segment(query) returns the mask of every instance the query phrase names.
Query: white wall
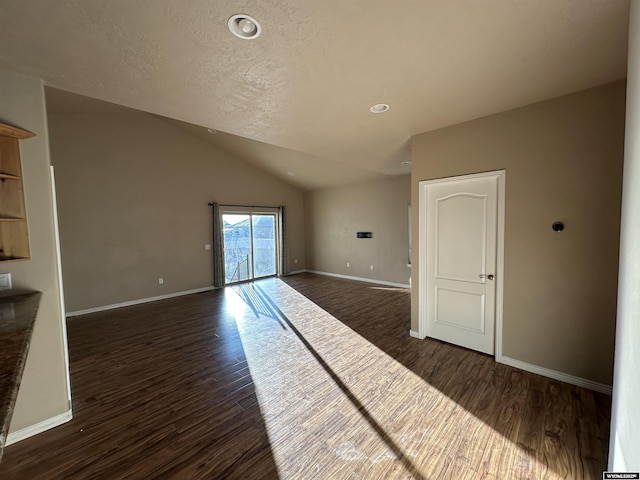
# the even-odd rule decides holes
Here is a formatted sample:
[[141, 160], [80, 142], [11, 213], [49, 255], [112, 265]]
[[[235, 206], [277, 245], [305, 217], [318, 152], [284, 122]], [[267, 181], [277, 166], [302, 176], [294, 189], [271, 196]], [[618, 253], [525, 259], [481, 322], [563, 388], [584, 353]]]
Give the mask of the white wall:
[[37, 136], [20, 142], [26, 206], [32, 260], [0, 264], [0, 273], [12, 272], [13, 287], [41, 291], [43, 295], [36, 320], [30, 349], [10, 428], [9, 443], [13, 439], [11, 434], [54, 418], [59, 418], [70, 411], [64, 320], [61, 309], [60, 286], [58, 279], [59, 264], [57, 255], [47, 126], [43, 87], [40, 79], [0, 70], [0, 121], [34, 132]]
[[[308, 192], [304, 196], [305, 208], [306, 268], [313, 271], [403, 285], [408, 285], [411, 271], [408, 267], [408, 206], [411, 192], [409, 174], [370, 182]], [[372, 239], [358, 239], [355, 234], [359, 231], [372, 231]]]
[[[620, 214], [624, 149], [625, 81], [612, 83], [412, 137], [412, 204], [418, 205], [419, 181], [501, 169], [506, 169], [506, 200], [504, 249], [503, 356], [526, 363], [530, 369], [542, 368], [573, 376], [575, 381], [603, 390], [612, 383], [616, 311]], [[418, 269], [413, 268], [412, 329], [418, 330], [417, 293], [420, 287]], [[418, 210], [413, 210], [413, 265], [419, 265]], [[563, 221], [566, 227], [562, 234], [555, 233], [550, 226], [556, 221]]]
[[207, 202], [214, 201], [226, 204], [286, 206], [291, 270], [304, 269], [304, 212], [302, 191], [232, 156], [156, 117], [142, 112], [125, 113], [49, 114], [52, 162], [56, 170], [65, 299], [68, 312], [74, 312], [209, 287], [213, 284], [212, 251], [203, 247], [212, 243], [212, 211]]
[[609, 471], [640, 471], [640, 387], [640, 120], [640, 0], [631, 0], [628, 63], [626, 129], [620, 250], [618, 308], [614, 376], [613, 405], [610, 444]]

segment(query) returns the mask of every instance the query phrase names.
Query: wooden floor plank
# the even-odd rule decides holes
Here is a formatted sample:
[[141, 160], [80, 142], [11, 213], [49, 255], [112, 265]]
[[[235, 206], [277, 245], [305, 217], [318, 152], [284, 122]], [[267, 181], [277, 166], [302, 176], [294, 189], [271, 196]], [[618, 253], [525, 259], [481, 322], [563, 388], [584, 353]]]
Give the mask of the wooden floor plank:
[[114, 478], [239, 479], [520, 479], [599, 478], [606, 465], [610, 403], [609, 397], [495, 363], [491, 357], [434, 340], [409, 338], [410, 298], [408, 290], [303, 274], [72, 318], [68, 324], [74, 418], [69, 423], [8, 447], [0, 464], [0, 478], [37, 480]]

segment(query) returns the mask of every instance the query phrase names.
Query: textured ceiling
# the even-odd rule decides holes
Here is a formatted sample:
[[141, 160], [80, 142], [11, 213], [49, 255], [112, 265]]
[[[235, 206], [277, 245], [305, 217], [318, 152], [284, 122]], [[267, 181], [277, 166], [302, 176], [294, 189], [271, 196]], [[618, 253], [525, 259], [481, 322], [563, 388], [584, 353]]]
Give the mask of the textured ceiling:
[[[628, 0], [399, 0], [395, 1], [353, 0], [264, 0], [260, 2], [209, 0], [109, 0], [3, 0], [0, 10], [0, 64], [2, 68], [40, 77], [50, 86], [224, 132], [212, 142], [281, 176], [293, 170], [300, 185], [308, 188], [409, 172], [400, 162], [409, 157], [409, 139], [413, 135], [620, 79], [625, 77]], [[262, 36], [253, 41], [238, 39], [226, 29], [227, 18], [237, 12], [255, 16], [263, 26]], [[367, 108], [378, 102], [390, 103], [391, 108], [386, 114], [372, 115]], [[204, 135], [204, 130], [178, 124], [196, 135]]]

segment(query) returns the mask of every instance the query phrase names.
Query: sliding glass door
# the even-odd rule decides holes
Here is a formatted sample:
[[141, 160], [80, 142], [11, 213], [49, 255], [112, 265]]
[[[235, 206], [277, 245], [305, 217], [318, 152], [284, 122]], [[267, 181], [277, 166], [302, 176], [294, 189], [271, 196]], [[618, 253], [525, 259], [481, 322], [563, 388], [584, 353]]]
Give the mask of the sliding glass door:
[[228, 284], [276, 275], [276, 214], [222, 213], [224, 240], [225, 274], [225, 283]]

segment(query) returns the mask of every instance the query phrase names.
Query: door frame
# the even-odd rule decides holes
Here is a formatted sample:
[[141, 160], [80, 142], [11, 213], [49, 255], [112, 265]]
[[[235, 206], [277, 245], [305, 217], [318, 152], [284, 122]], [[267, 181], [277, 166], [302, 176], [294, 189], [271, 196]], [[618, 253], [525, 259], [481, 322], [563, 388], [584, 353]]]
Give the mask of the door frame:
[[[234, 214], [247, 215], [251, 218], [252, 215], [274, 215], [275, 219], [275, 245], [276, 253], [275, 260], [276, 272], [274, 275], [259, 277], [258, 279], [268, 278], [272, 276], [276, 277], [281, 276], [281, 257], [280, 218], [279, 209], [275, 207], [265, 207], [221, 206], [218, 220], [222, 229], [224, 224], [223, 219], [224, 214]], [[241, 283], [257, 280], [254, 278], [231, 283], [226, 283], [226, 264], [224, 270], [225, 280], [225, 286], [234, 285]], [[253, 240], [252, 238], [252, 263], [253, 261]], [[223, 238], [223, 259], [224, 257], [224, 240]], [[253, 229], [250, 219], [251, 232]], [[254, 268], [252, 264], [252, 275]]]
[[505, 195], [506, 169], [492, 171], [420, 181], [418, 182], [419, 193], [418, 227], [418, 250], [419, 254], [418, 269], [419, 286], [418, 293], [418, 338], [422, 339], [426, 338], [427, 324], [426, 291], [427, 281], [427, 220], [426, 216], [428, 207], [427, 196], [428, 189], [431, 185], [482, 178], [492, 177], [497, 179], [497, 222], [496, 255], [496, 272], [495, 336], [494, 359], [499, 360], [502, 356], [503, 304], [504, 270], [504, 237], [505, 215]]

